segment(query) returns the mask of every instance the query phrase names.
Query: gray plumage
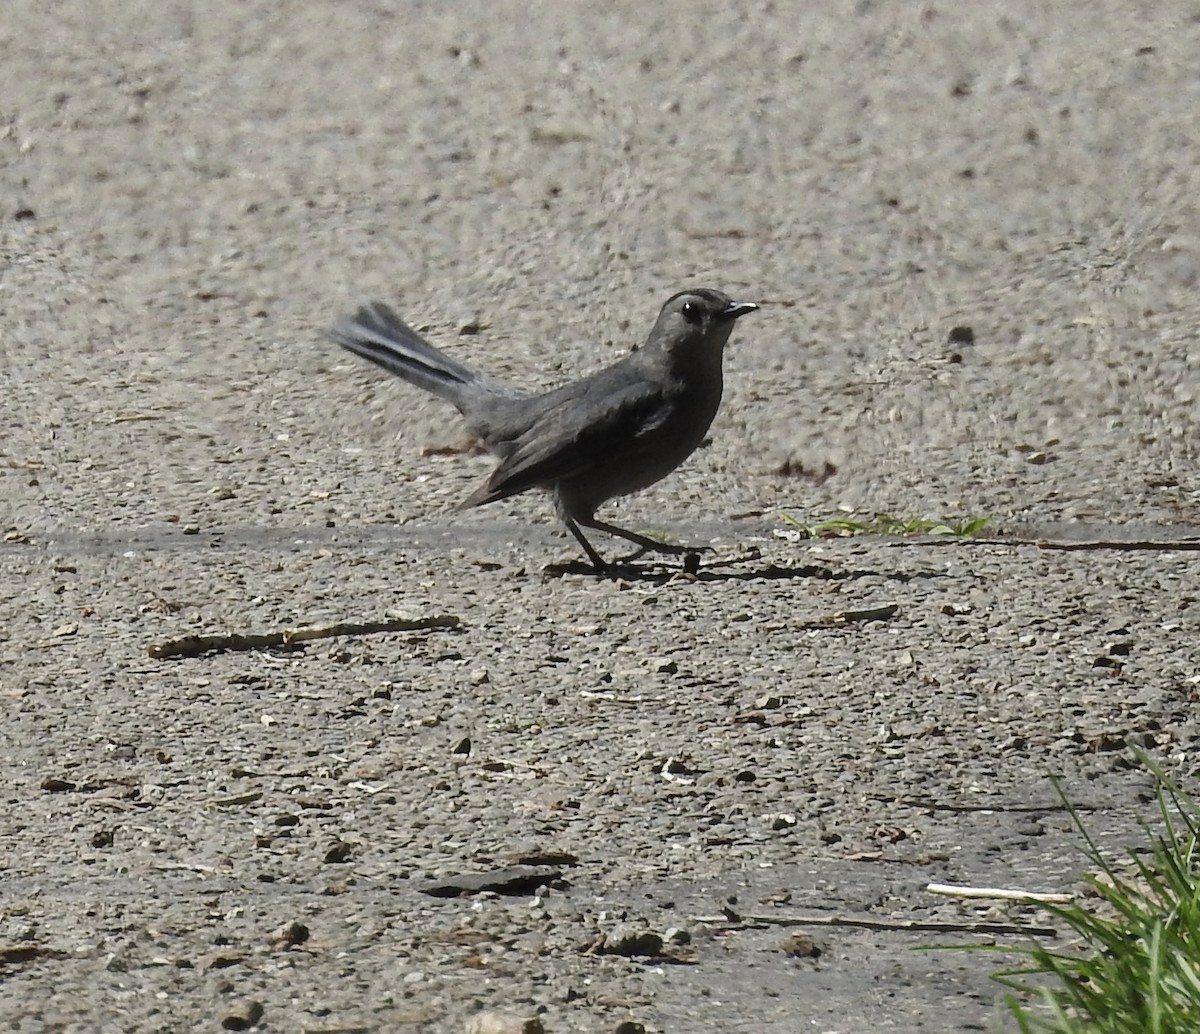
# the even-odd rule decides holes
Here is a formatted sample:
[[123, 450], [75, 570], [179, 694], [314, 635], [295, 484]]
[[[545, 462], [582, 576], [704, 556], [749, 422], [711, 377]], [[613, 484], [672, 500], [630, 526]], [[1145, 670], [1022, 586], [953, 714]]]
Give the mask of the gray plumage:
[[720, 291], [702, 288], [678, 293], [666, 301], [644, 346], [611, 366], [542, 394], [532, 395], [474, 372], [433, 347], [382, 303], [370, 303], [329, 330], [337, 344], [455, 405], [469, 428], [500, 461], [486, 482], [460, 505], [468, 509], [537, 488], [553, 493], [559, 515], [599, 572], [608, 566], [580, 531], [581, 525], [625, 538], [648, 551], [695, 553], [697, 548], [663, 543], [595, 519], [595, 510], [607, 500], [644, 489], [670, 473], [699, 446], [717, 412], [723, 391], [722, 356], [735, 320], [757, 308], [754, 303], [734, 301]]

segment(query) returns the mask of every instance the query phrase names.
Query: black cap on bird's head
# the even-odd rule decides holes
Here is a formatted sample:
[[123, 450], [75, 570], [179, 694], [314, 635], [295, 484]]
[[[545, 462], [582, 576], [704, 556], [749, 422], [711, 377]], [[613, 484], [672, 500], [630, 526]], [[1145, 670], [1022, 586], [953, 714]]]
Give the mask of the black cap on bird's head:
[[675, 307], [687, 321], [696, 324], [706, 319], [722, 321], [732, 321], [758, 309], [758, 305], [751, 302], [735, 301], [721, 291], [708, 288], [698, 288], [679, 292], [665, 302], [663, 313]]
[[721, 291], [709, 288], [696, 288], [679, 292], [669, 298], [663, 306], [647, 344], [659, 343], [669, 350], [685, 348], [689, 351], [706, 346], [719, 352], [727, 341], [735, 320], [758, 309], [757, 304], [733, 299]]

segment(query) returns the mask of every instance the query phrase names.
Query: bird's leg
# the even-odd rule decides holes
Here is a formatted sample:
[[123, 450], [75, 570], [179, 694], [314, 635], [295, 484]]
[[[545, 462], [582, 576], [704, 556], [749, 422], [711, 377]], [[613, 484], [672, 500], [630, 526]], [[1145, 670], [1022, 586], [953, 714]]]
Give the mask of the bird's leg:
[[[623, 538], [639, 546], [641, 550], [676, 555], [698, 554], [702, 552], [712, 552], [712, 547], [706, 546], [685, 545], [660, 541], [597, 519], [595, 517], [585, 518], [579, 517], [578, 522], [586, 527], [596, 529], [616, 537]], [[573, 529], [582, 542], [582, 536], [578, 529]]]
[[604, 574], [609, 572], [609, 566], [598, 553], [583, 534], [579, 526], [573, 518], [563, 515], [562, 518], [565, 525], [577, 540], [590, 560], [597, 573]]

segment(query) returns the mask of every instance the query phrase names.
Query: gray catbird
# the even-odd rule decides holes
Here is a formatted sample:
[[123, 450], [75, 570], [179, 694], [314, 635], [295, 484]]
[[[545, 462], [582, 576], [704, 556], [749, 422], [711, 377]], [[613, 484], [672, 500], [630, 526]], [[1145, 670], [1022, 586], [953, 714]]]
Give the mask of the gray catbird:
[[609, 499], [642, 490], [670, 473], [700, 445], [716, 413], [723, 393], [722, 355], [736, 319], [757, 309], [754, 303], [734, 301], [718, 290], [701, 288], [677, 293], [666, 302], [644, 346], [611, 366], [543, 394], [531, 395], [471, 371], [433, 347], [382, 303], [370, 303], [329, 331], [333, 341], [403, 379], [451, 402], [461, 412], [470, 430], [501, 461], [488, 479], [459, 508], [475, 507], [540, 487], [553, 493], [559, 515], [599, 573], [608, 567], [581, 531], [581, 525], [627, 539], [645, 550], [681, 554], [698, 552], [698, 548], [664, 543], [596, 519], [593, 512]]

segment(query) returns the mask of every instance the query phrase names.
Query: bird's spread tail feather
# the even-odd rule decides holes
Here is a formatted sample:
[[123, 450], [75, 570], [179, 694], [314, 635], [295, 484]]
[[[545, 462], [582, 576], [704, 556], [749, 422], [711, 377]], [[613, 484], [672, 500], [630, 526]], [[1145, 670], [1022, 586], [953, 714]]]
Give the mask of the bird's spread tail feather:
[[330, 329], [329, 336], [334, 342], [408, 382], [446, 399], [461, 408], [465, 391], [481, 380], [478, 375], [432, 346], [384, 304], [376, 302], [361, 307], [353, 316], [341, 320]]

